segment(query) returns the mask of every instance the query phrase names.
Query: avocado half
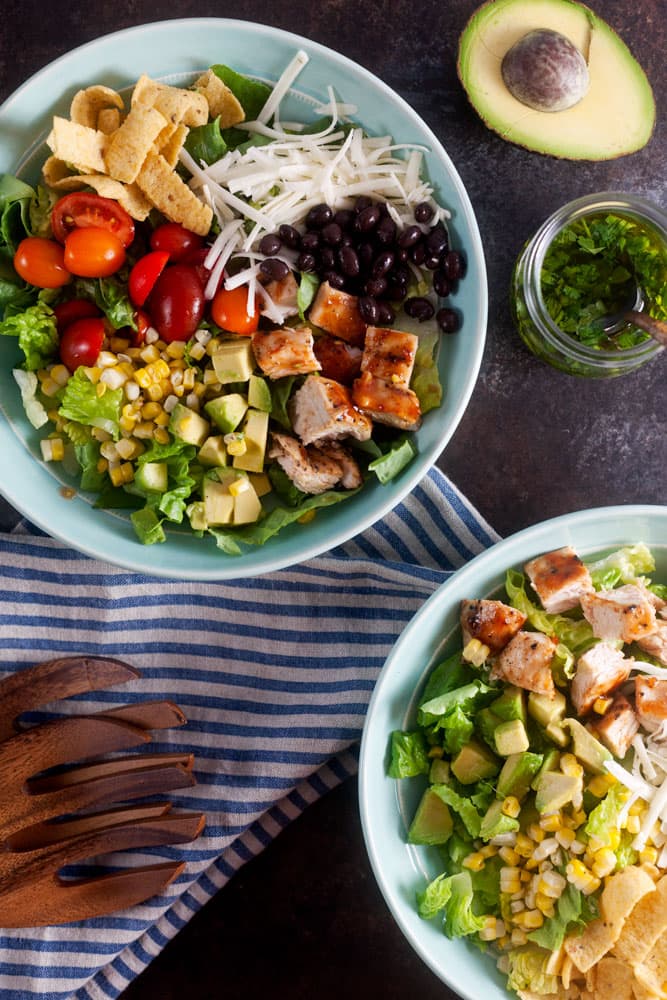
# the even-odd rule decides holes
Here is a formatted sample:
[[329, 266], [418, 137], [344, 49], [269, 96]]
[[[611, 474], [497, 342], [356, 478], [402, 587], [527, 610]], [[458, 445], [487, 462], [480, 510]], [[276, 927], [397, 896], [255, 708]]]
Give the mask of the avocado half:
[[[573, 0], [490, 0], [474, 12], [460, 37], [457, 69], [459, 77], [471, 103], [487, 126], [510, 142], [547, 155], [576, 160], [605, 160], [629, 154], [647, 145], [654, 128], [656, 115], [654, 95], [645, 73], [616, 32], [586, 6]], [[539, 111], [529, 108], [514, 97], [504, 83], [501, 68], [503, 57], [516, 42], [530, 31], [546, 28], [558, 32], [570, 40], [580, 51], [588, 64], [590, 82], [587, 92], [577, 104], [563, 111]]]

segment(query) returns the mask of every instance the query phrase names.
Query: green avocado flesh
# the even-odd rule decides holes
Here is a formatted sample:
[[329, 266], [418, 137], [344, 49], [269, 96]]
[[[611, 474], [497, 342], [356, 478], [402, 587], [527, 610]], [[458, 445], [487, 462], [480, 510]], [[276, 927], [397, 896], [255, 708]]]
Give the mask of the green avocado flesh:
[[[654, 96], [647, 77], [622, 40], [605, 22], [584, 5], [572, 0], [490, 0], [472, 15], [460, 38], [458, 62], [458, 75], [470, 101], [487, 126], [507, 140], [531, 150], [558, 157], [576, 160], [605, 160], [632, 153], [647, 144], [653, 131], [656, 113]], [[504, 55], [523, 35], [539, 29], [548, 29], [564, 35], [582, 53], [588, 65], [590, 83], [585, 95], [573, 106], [561, 111], [539, 111], [528, 107], [511, 94], [503, 80], [501, 66]]]

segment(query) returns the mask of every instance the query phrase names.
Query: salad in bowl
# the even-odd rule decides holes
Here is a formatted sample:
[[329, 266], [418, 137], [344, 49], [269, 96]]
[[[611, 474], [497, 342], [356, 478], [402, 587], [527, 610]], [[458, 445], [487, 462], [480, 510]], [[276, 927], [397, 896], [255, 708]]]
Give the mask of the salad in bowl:
[[96, 508], [128, 519], [138, 540], [151, 546], [187, 529], [192, 537], [211, 536], [226, 555], [239, 555], [289, 529], [305, 532], [320, 510], [409, 478], [420, 461], [419, 431], [443, 402], [442, 341], [458, 337], [463, 315], [455, 303], [458, 285], [466, 281], [467, 250], [449, 229], [450, 215], [424, 171], [425, 146], [368, 133], [331, 85], [309, 115], [293, 120], [288, 98], [310, 55], [299, 48], [274, 84], [216, 62], [181, 86], [143, 74], [124, 91], [99, 80], [74, 92], [66, 114], [53, 115], [45, 141], [47, 154], [36, 181], [6, 172], [0, 179], [3, 271], [1, 333], [16, 343], [12, 373], [43, 461]]

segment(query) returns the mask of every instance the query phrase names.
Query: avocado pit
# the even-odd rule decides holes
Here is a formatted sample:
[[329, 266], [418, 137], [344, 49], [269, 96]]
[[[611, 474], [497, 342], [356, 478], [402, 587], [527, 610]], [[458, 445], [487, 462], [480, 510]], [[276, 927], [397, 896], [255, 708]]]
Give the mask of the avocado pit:
[[587, 64], [582, 54], [565, 35], [550, 29], [536, 29], [525, 34], [509, 49], [502, 60], [501, 71], [504, 83], [512, 95], [523, 104], [535, 110], [550, 113], [566, 110], [579, 102], [587, 92], [590, 80]]

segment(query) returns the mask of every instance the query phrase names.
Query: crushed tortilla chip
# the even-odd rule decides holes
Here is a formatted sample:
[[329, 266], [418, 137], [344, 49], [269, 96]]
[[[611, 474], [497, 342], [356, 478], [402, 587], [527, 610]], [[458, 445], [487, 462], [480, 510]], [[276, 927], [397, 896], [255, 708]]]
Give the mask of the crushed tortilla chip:
[[208, 104], [210, 118], [220, 118], [220, 128], [224, 129], [242, 122], [245, 118], [245, 113], [242, 106], [231, 90], [210, 68], [194, 82], [194, 88], [204, 95]]
[[70, 106], [70, 119], [74, 122], [94, 129], [99, 127], [98, 122], [99, 115], [102, 110], [113, 109], [119, 113], [124, 107], [123, 99], [120, 94], [111, 88], [101, 85], [94, 85], [78, 91], [74, 96]]
[[104, 108], [99, 111], [97, 121], [97, 130], [109, 135], [114, 132], [119, 128], [122, 121], [121, 112], [115, 108]]
[[146, 158], [136, 182], [147, 198], [171, 221], [178, 222], [186, 228], [200, 235], [207, 235], [212, 221], [212, 209], [201, 201], [181, 178], [172, 168], [161, 154], [151, 151]]
[[663, 997], [666, 995], [664, 985], [667, 981], [667, 932], [665, 932], [655, 942], [650, 952], [644, 959], [634, 967], [634, 973], [637, 979], [646, 990], [651, 991], [654, 995]]
[[635, 965], [644, 960], [663, 933], [667, 932], [667, 876], [663, 876], [656, 884], [656, 892], [648, 894], [641, 899], [624, 924], [621, 934], [614, 947], [614, 955], [631, 966]]
[[209, 116], [208, 104], [205, 97], [197, 91], [193, 91], [158, 83], [143, 74], [135, 86], [132, 97], [132, 105], [152, 107], [158, 110], [166, 120], [176, 125], [182, 123], [188, 126], [197, 126], [207, 123]]
[[47, 144], [56, 158], [73, 165], [79, 172], [107, 173], [105, 154], [110, 142], [109, 137], [100, 131], [55, 115], [52, 130], [46, 140]]
[[168, 139], [161, 145], [156, 144], [160, 153], [172, 168], [176, 166], [179, 154], [189, 130], [185, 125], [181, 123], [174, 130]]
[[143, 106], [136, 106], [131, 109], [126, 119], [116, 132], [111, 136], [105, 158], [107, 172], [115, 179], [128, 183], [135, 181], [155, 141], [167, 124], [166, 119], [157, 109]]

